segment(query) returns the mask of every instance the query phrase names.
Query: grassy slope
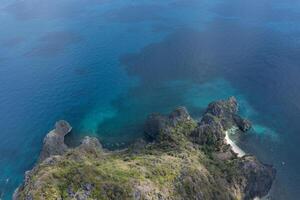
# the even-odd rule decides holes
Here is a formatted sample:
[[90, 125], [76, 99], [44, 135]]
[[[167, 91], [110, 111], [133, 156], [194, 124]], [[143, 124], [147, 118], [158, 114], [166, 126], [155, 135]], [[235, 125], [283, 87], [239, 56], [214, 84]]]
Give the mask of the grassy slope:
[[173, 134], [161, 134], [159, 137], [159, 142], [148, 144], [138, 152], [129, 149], [117, 152], [105, 152], [102, 150], [86, 151], [79, 148], [73, 149], [64, 155], [57, 157], [57, 161], [51, 164], [45, 162], [36, 166], [31, 173], [29, 182], [25, 187], [21, 189], [21, 199], [24, 194], [32, 193], [33, 199], [70, 199], [70, 190], [76, 193], [84, 192], [85, 184], [91, 184], [92, 188], [89, 199], [133, 199], [133, 195], [141, 191], [143, 199], [158, 199], [162, 197], [165, 199], [195, 199], [195, 194], [200, 195], [204, 199], [237, 199], [238, 194], [233, 198], [231, 189], [229, 186], [235, 173], [233, 165], [234, 160], [223, 162], [217, 161], [212, 158], [209, 149], [191, 143], [188, 137], [192, 130], [196, 127], [196, 123], [192, 119], [176, 126], [169, 131]]

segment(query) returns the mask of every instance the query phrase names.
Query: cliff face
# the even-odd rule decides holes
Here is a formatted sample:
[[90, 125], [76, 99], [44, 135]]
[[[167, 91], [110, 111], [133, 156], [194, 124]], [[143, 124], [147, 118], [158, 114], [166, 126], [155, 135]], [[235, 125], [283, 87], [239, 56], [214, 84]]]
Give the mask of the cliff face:
[[68, 149], [67, 145], [65, 145], [64, 140], [65, 135], [69, 133], [72, 129], [72, 128], [69, 124], [69, 123], [63, 120], [61, 120], [55, 123], [55, 129], [48, 133], [44, 139], [42, 152], [41, 152], [39, 160], [40, 160], [40, 162], [53, 155], [61, 155], [67, 151]]
[[[250, 122], [237, 115], [237, 102], [233, 97], [225, 101], [214, 102], [209, 105], [200, 122], [193, 121], [185, 108], [178, 108], [167, 116], [156, 114], [150, 115], [145, 124], [145, 139], [141, 139], [127, 149], [120, 151], [104, 151], [96, 138], [86, 137], [78, 148], [71, 149], [66, 147], [64, 143], [58, 142], [59, 151], [54, 150], [56, 142], [53, 143], [49, 134], [53, 134], [53, 130], [46, 136], [40, 162], [30, 171], [26, 173], [24, 184], [20, 186], [14, 195], [14, 199], [23, 199], [30, 200], [43, 199], [47, 200], [54, 199], [76, 199], [80, 200], [91, 199], [117, 199], [156, 200], [172, 199], [185, 200], [216, 199], [220, 200], [239, 199], [250, 199], [265, 196], [270, 189], [276, 173], [272, 166], [263, 164], [254, 157], [249, 155], [238, 157], [224, 141], [226, 130], [234, 126], [238, 127], [242, 131], [247, 131], [251, 126]], [[69, 132], [68, 126], [63, 121], [64, 133]]]

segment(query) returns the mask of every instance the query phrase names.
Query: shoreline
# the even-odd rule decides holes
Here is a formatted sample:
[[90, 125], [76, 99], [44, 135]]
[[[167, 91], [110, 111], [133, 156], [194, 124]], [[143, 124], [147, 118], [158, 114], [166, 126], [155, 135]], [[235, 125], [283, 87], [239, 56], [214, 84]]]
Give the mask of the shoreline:
[[[189, 114], [185, 107], [179, 107], [168, 114], [150, 114], [146, 119], [143, 131], [145, 137], [139, 140], [124, 150], [114, 151], [105, 150], [96, 137], [86, 136], [77, 147], [68, 147], [65, 143], [65, 136], [71, 131], [71, 126], [67, 121], [61, 120], [57, 121], [53, 130], [44, 137], [42, 149], [38, 163], [30, 171], [26, 172], [23, 184], [16, 190], [13, 196], [13, 200], [33, 199], [59, 199], [63, 197], [69, 199], [130, 199], [134, 198], [143, 199], [192, 199], [196, 197], [202, 197], [206, 199], [225, 199], [229, 197], [247, 199], [253, 199], [267, 195], [275, 178], [276, 171], [271, 165], [263, 164], [252, 155], [242, 156], [246, 154], [229, 137], [237, 131], [245, 132], [250, 129], [251, 123], [237, 115], [237, 103], [234, 97], [210, 103], [200, 122], [195, 121]], [[50, 188], [43, 189], [46, 184]]]
[[237, 157], [242, 157], [247, 154], [241, 149], [241, 148], [236, 145], [234, 141], [230, 139], [229, 134], [231, 132], [235, 132], [236, 128], [235, 127], [230, 129], [226, 131], [225, 132], [225, 142], [231, 146], [233, 151], [239, 156]]
[[[232, 147], [232, 151], [236, 153], [238, 157], [242, 157], [247, 154], [246, 153], [246, 152], [242, 150], [239, 146], [236, 145], [234, 141], [230, 139], [229, 134], [230, 136], [230, 132], [231, 134], [235, 134], [235, 132], [238, 128], [236, 127], [234, 127], [225, 131], [225, 142], [231, 146]], [[268, 195], [265, 196], [261, 198], [257, 197], [256, 197], [252, 200], [267, 200]]]

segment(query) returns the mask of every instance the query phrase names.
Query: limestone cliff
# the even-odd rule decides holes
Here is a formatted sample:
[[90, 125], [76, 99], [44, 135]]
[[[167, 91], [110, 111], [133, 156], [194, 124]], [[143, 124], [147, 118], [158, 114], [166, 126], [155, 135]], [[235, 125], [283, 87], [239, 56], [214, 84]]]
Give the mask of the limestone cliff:
[[[261, 163], [255, 157], [248, 155], [239, 158], [224, 140], [226, 130], [234, 126], [238, 127], [243, 132], [251, 128], [250, 122], [237, 115], [238, 106], [235, 98], [211, 103], [199, 122], [192, 119], [185, 108], [180, 107], [167, 116], [156, 114], [150, 115], [145, 124], [145, 138], [141, 139], [126, 149], [119, 151], [105, 151], [96, 138], [86, 137], [78, 148], [69, 149], [61, 141], [61, 137], [53, 143], [53, 131], [46, 136], [40, 161], [31, 171], [27, 172], [23, 185], [19, 187], [15, 194], [13, 199], [38, 200], [76, 199], [80, 200], [95, 199], [110, 199], [121, 200], [125, 199], [146, 200], [209, 200], [250, 199], [265, 196], [270, 189], [276, 173], [272, 166]], [[69, 125], [64, 130], [59, 136], [64, 135], [71, 129]], [[53, 150], [56, 143], [58, 151]], [[67, 125], [65, 121], [61, 124]]]
[[44, 139], [43, 146], [43, 148], [41, 152], [39, 160], [42, 161], [49, 157], [53, 155], [61, 155], [67, 151], [68, 149], [69, 148], [65, 145], [64, 140], [65, 135], [69, 133], [72, 129], [72, 128], [69, 124], [69, 123], [63, 120], [61, 120], [55, 123], [55, 129], [48, 133]]

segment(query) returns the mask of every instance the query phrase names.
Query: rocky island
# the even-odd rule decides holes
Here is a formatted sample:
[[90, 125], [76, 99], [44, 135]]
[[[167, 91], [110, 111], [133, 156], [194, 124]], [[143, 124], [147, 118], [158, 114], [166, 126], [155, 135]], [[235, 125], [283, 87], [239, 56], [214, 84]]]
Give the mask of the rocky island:
[[110, 151], [103, 149], [98, 139], [91, 137], [84, 137], [81, 145], [75, 148], [68, 148], [64, 142], [64, 136], [71, 131], [71, 126], [65, 121], [57, 122], [54, 130], [49, 133], [45, 138], [42, 152], [38, 163], [31, 171], [26, 172], [24, 183], [16, 191], [13, 198], [17, 200], [60, 200], [64, 199], [89, 200], [95, 199], [100, 200], [121, 200], [125, 199], [146, 200], [209, 200], [253, 199], [262, 197], [268, 194], [274, 180], [276, 171], [271, 165], [264, 164], [257, 160], [254, 156], [248, 155], [239, 156], [225, 140], [227, 130], [235, 126], [241, 132], [245, 132], [251, 128], [251, 122], [238, 116], [238, 106], [236, 98], [232, 97], [226, 100], [217, 101], [210, 104], [199, 121], [194, 120], [183, 106], [178, 108], [168, 115], [153, 114], [149, 116], [145, 124], [144, 133], [145, 137], [138, 140], [126, 149], [115, 151]]

